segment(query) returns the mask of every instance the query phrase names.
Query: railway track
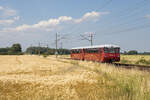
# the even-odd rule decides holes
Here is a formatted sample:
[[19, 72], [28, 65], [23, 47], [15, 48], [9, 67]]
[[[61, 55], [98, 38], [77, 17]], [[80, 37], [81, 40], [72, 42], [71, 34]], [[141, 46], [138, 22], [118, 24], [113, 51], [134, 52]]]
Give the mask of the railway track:
[[[150, 66], [147, 66], [147, 65], [136, 65], [136, 64], [111, 63], [111, 65], [112, 65], [118, 68], [125, 68], [125, 69], [137, 69], [142, 71], [149, 71], [150, 72]], [[71, 58], [63, 58], [63, 59], [73, 60]], [[110, 64], [110, 63], [109, 63]]]
[[150, 71], [150, 66], [144, 65], [128, 64], [118, 63], [113, 63], [112, 64], [116, 66], [114, 67], [119, 67], [129, 69], [136, 69], [146, 71], [144, 70]]

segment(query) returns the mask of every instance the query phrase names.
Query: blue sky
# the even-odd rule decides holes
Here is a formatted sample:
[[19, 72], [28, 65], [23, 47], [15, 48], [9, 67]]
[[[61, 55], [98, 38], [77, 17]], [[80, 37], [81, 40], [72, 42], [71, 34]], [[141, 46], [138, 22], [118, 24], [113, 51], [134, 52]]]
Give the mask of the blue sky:
[[150, 37], [149, 29], [150, 25], [150, 0], [0, 0], [0, 47], [10, 46], [14, 43], [21, 43], [24, 50], [31, 45], [36, 46], [40, 43], [43, 46], [49, 45], [49, 47], [55, 47], [55, 33], [58, 32], [60, 38], [63, 37], [59, 42], [59, 48], [62, 42], [64, 48], [69, 48], [81, 46], [85, 46], [90, 45], [89, 41], [81, 40], [80, 34], [85, 35], [83, 36], [88, 37], [88, 33], [94, 33], [94, 45], [105, 44], [116, 44], [121, 46], [122, 50], [131, 50], [135, 49], [141, 51], [150, 51], [150, 47], [149, 45], [150, 41], [149, 37]]

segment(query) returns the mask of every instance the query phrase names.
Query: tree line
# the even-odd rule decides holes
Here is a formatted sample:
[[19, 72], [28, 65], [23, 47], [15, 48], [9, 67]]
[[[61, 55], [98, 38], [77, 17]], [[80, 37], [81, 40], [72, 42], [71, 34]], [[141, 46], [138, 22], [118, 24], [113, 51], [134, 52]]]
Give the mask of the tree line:
[[22, 55], [23, 54], [21, 46], [18, 42], [17, 44], [13, 44], [11, 47], [1, 48], [0, 49], [0, 55]]
[[150, 52], [139, 52], [136, 50], [131, 50], [129, 51], [125, 51], [122, 53], [120, 54], [129, 55], [150, 55]]
[[[54, 48], [40, 47], [30, 47], [28, 48], [27, 48], [25, 53], [28, 54], [34, 54], [38, 55], [42, 54], [47, 55], [54, 55], [56, 53], [56, 49]], [[70, 50], [69, 49], [59, 48], [58, 50], [57, 48], [57, 53], [60, 55], [65, 55], [63, 54], [67, 55], [65, 54], [70, 54]]]
[[[42, 55], [54, 55], [56, 53], [56, 49], [55, 48], [41, 47], [38, 46], [28, 47], [24, 53], [22, 50], [21, 44], [17, 43], [15, 45], [14, 43], [11, 47], [1, 48], [0, 49], [0, 55], [18, 55], [27, 54]], [[128, 55], [150, 55], [150, 52], [141, 52], [143, 53], [136, 51], [138, 50], [129, 50], [131, 51], [127, 51], [121, 52], [121, 54]], [[70, 54], [70, 50], [69, 49], [59, 48], [57, 51], [57, 52], [59, 55], [63, 55]]]
[[[38, 54], [47, 55], [54, 55], [56, 51], [56, 48], [55, 50], [54, 48], [40, 47], [36, 46], [38, 47], [34, 46], [36, 47], [28, 47], [24, 53], [22, 50], [21, 44], [17, 43], [15, 45], [14, 43], [11, 47], [1, 48], [0, 49], [0, 55], [18, 55], [27, 54], [31, 54], [40, 55]], [[66, 54], [70, 54], [70, 50], [68, 49], [61, 48], [57, 50], [58, 53], [59, 54], [61, 55]]]

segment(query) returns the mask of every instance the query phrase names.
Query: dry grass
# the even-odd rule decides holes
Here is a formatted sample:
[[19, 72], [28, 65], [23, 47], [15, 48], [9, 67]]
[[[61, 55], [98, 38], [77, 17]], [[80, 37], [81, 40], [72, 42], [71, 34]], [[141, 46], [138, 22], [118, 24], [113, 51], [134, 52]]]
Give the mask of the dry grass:
[[150, 55], [121, 55], [121, 61], [119, 62], [124, 63], [135, 64], [146, 65], [150, 65]]
[[142, 72], [137, 70], [118, 69], [106, 64], [101, 64], [92, 62], [68, 60], [59, 58], [57, 59], [53, 56], [45, 58], [37, 56], [0, 56], [0, 99], [7, 100], [131, 100], [149, 100], [150, 96], [150, 73], [146, 72]]

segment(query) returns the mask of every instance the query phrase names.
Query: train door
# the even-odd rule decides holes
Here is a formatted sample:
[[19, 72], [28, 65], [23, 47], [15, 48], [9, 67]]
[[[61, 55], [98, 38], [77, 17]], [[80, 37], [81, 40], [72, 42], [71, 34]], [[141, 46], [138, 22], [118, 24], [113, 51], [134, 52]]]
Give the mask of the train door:
[[101, 62], [103, 50], [102, 48], [99, 48], [99, 61]]
[[104, 61], [105, 59], [104, 60], [105, 52], [104, 48], [99, 48], [101, 49], [100, 54], [100, 62], [106, 62]]
[[82, 59], [80, 60], [84, 60], [85, 56], [85, 49], [82, 49]]

